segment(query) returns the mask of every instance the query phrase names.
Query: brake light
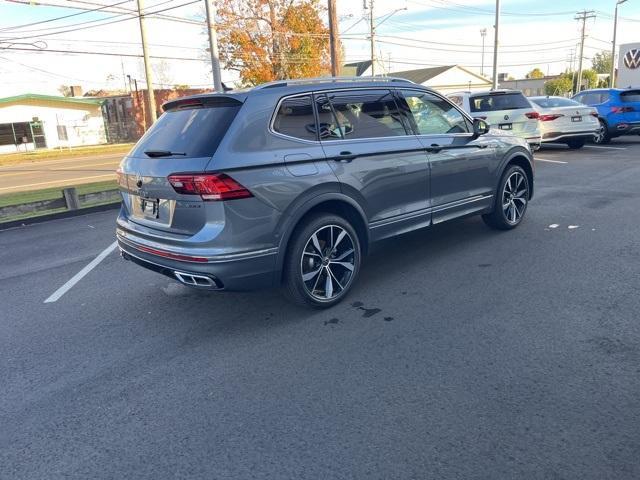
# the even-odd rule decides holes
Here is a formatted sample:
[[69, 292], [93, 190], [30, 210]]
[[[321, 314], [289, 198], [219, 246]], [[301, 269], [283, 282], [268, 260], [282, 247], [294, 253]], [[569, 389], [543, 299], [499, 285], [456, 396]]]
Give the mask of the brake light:
[[598, 113], [597, 111], [593, 111], [589, 114], [592, 116], [596, 118], [598, 118]]
[[624, 107], [618, 107], [614, 106], [612, 107], [611, 108], [611, 113], [626, 113], [635, 111], [633, 107], [628, 106]]
[[203, 200], [218, 201], [246, 198], [252, 197], [251, 192], [226, 174], [173, 174], [168, 177], [169, 182], [177, 193], [187, 195], [200, 195]]
[[541, 115], [537, 112], [529, 112], [525, 113], [525, 116], [530, 119], [538, 119], [540, 116]]
[[564, 116], [565, 115], [559, 114], [542, 114], [544, 115], [539, 115], [539, 120], [544, 122], [548, 121], [552, 121]]

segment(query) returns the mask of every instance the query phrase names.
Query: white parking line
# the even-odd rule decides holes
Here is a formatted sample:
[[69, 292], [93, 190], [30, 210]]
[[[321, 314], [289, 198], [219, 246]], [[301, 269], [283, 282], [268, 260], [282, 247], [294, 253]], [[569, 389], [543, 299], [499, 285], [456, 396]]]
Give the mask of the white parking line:
[[535, 157], [534, 156], [534, 160], [539, 161], [552, 163], [563, 164], [568, 164], [568, 162], [555, 160], [546, 159]]
[[605, 149], [624, 150], [628, 149], [625, 147], [616, 147], [600, 146], [590, 145], [586, 145], [582, 148], [586, 148]]
[[55, 302], [60, 298], [83, 278], [101, 262], [117, 247], [117, 241], [115, 241], [104, 250], [93, 260], [50, 296], [43, 303], [51, 303]]

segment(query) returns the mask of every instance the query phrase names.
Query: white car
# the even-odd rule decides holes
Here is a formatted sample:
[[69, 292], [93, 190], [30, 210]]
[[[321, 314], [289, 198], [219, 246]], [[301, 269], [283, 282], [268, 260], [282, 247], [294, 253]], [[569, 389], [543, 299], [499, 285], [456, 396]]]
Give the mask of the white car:
[[574, 100], [562, 97], [547, 96], [545, 97], [530, 97], [529, 99], [534, 105], [539, 114], [539, 119], [543, 142], [565, 143], [572, 149], [579, 149], [589, 140], [593, 139], [600, 127], [597, 109], [589, 107]]
[[448, 98], [469, 113], [472, 117], [484, 119], [492, 126], [509, 132], [526, 140], [534, 151], [541, 146], [541, 134], [538, 120], [539, 114], [533, 106], [521, 92], [516, 90], [502, 90], [479, 92], [460, 92], [448, 94]]

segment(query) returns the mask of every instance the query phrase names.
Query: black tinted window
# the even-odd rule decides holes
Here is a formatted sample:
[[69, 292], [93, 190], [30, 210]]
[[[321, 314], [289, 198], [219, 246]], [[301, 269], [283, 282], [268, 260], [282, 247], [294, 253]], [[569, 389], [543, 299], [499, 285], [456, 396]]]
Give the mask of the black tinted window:
[[632, 91], [627, 91], [620, 94], [620, 95], [622, 102], [640, 102], [640, 90], [630, 90]]
[[471, 112], [481, 112], [522, 109], [531, 108], [531, 106], [522, 93], [509, 93], [507, 94], [490, 94], [478, 96], [474, 96], [470, 98], [470, 106]]
[[449, 102], [435, 95], [429, 93], [409, 90], [405, 90], [401, 92], [405, 100], [415, 122], [419, 134], [425, 135], [436, 134], [468, 133], [470, 126], [464, 116]]
[[319, 96], [318, 105], [321, 138], [326, 139], [344, 138], [348, 139], [369, 138], [376, 138], [407, 135], [394, 99], [390, 91], [382, 90], [362, 90], [364, 91], [331, 93], [326, 96]]
[[541, 107], [546, 108], [563, 107], [578, 106], [582, 106], [579, 102], [571, 99], [560, 97], [538, 97], [529, 99], [534, 103]]
[[293, 137], [308, 140], [317, 140], [315, 129], [315, 121], [313, 113], [311, 98], [310, 96], [302, 96], [285, 99], [281, 104], [274, 121], [273, 128], [276, 132]]
[[177, 153], [182, 153], [189, 157], [208, 157], [213, 155], [241, 106], [232, 106], [210, 106], [172, 110], [164, 113], [139, 141], [132, 152], [132, 156], [145, 156], [144, 151], [169, 151]]

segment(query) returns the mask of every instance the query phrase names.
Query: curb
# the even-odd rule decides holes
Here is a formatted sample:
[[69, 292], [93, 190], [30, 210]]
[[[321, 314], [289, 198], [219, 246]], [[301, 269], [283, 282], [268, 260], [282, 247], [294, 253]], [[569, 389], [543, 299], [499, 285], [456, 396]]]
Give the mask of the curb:
[[44, 215], [7, 222], [0, 223], [0, 231], [22, 226], [26, 226], [53, 220], [75, 217], [88, 214], [106, 211], [119, 208], [122, 202], [115, 202], [101, 205], [56, 213]]

